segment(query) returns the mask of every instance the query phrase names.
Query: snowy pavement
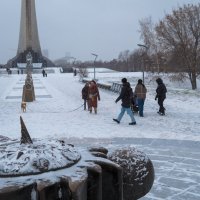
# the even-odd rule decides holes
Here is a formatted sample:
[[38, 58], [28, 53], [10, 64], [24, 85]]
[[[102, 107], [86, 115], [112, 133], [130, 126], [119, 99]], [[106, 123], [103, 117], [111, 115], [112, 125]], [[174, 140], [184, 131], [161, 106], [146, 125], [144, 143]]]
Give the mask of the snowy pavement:
[[[79, 79], [71, 74], [48, 74], [47, 78], [33, 74], [36, 98], [36, 102], [27, 103], [27, 113], [21, 113], [21, 98], [25, 75], [0, 75], [0, 134], [12, 138], [20, 138], [20, 126], [19, 117], [22, 116], [30, 134], [34, 138], [60, 138], [82, 145], [99, 143], [111, 148], [115, 146], [132, 145], [137, 147], [144, 151], [151, 159], [155, 167], [156, 180], [152, 190], [144, 199], [189, 199], [200, 199], [199, 193], [200, 187], [198, 181], [200, 177], [200, 165], [199, 161], [200, 157], [200, 97], [198, 91], [192, 91], [188, 89], [174, 87], [173, 85], [167, 85], [168, 91], [165, 103], [166, 111], [166, 116], [159, 116], [156, 112], [158, 108], [157, 102], [154, 99], [156, 85], [149, 81], [146, 82], [148, 93], [145, 103], [144, 118], [136, 116], [137, 126], [129, 126], [130, 119], [126, 114], [120, 124], [117, 124], [111, 120], [117, 116], [120, 110], [120, 103], [116, 104], [114, 102], [118, 95], [108, 91], [100, 90], [101, 100], [99, 104], [97, 115], [84, 111], [82, 106], [81, 91], [83, 84], [79, 82]], [[131, 73], [113, 73], [106, 74], [102, 73], [96, 75], [103, 81], [120, 81], [123, 76], [127, 77], [131, 84], [135, 85], [137, 78]]]
[[130, 145], [135, 147], [141, 150], [147, 154], [153, 162], [155, 170], [155, 179], [153, 187], [150, 192], [144, 197], [140, 199], [142, 200], [192, 200], [196, 200], [200, 199], [200, 193], [199, 195], [200, 187], [200, 182], [199, 184], [200, 176], [200, 142], [188, 141], [174, 140], [152, 139], [133, 139], [129, 141], [125, 140], [126, 145]]
[[200, 176], [200, 141], [176, 140], [157, 139], [139, 138], [122, 138], [102, 139], [86, 138], [84, 139], [72, 138], [67, 140], [67, 141], [76, 145], [87, 146], [93, 145], [96, 146], [103, 146], [111, 150], [118, 148], [130, 146], [135, 147], [140, 150], [146, 153], [152, 161], [154, 166], [155, 172], [155, 179], [154, 184], [151, 190], [145, 197], [141, 198], [141, 200], [200, 200], [200, 193], [199, 195], [200, 188], [200, 182], [199, 184]]

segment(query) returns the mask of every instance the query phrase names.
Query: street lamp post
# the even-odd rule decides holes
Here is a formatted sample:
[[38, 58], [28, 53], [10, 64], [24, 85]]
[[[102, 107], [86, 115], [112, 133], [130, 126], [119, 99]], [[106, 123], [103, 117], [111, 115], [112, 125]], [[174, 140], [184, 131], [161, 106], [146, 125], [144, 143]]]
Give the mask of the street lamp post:
[[[143, 58], [142, 71], [143, 81], [143, 85], [144, 83], [144, 64], [145, 66], [144, 56]], [[142, 44], [136, 44], [140, 47], [145, 48], [147, 54], [148, 47]]]
[[95, 63], [98, 56], [97, 54], [91, 53], [94, 57], [95, 55], [94, 64], [94, 81], [95, 79], [95, 70], [96, 72], [95, 67]]

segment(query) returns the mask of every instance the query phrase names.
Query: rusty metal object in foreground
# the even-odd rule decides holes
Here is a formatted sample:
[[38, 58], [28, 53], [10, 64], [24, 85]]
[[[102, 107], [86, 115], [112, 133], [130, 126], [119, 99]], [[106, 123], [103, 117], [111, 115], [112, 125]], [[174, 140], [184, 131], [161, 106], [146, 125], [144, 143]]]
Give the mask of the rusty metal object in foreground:
[[[26, 142], [20, 143], [20, 141], [12, 140], [6, 137], [0, 136], [0, 149], [1, 153], [0, 160], [0, 200], [59, 200], [63, 199], [68, 200], [121, 200], [138, 199], [145, 195], [151, 188], [154, 180], [154, 173], [153, 166], [151, 162], [144, 153], [140, 152], [133, 148], [122, 148], [110, 153], [109, 150], [103, 147], [93, 147], [89, 148], [81, 147], [75, 147], [62, 140], [48, 139], [31, 139], [29, 134], [25, 136]], [[21, 118], [22, 127], [25, 125]]]

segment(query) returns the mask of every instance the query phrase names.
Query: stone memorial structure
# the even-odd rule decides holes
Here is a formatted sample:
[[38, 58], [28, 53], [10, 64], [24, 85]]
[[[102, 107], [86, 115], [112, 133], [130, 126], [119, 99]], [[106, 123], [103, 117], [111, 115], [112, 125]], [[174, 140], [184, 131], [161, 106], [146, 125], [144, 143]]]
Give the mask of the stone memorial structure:
[[143, 153], [137, 151], [133, 148], [118, 149], [111, 152], [103, 147], [92, 147], [88, 148], [82, 147], [75, 147], [71, 144], [67, 144], [64, 140], [44, 139], [31, 139], [24, 122], [20, 116], [22, 134], [21, 141], [16, 140], [12, 140], [6, 137], [0, 136], [0, 200], [7, 200], [82, 200], [134, 200], [140, 198], [149, 192], [153, 184], [154, 178], [154, 173], [153, 166], [149, 158]]
[[49, 67], [55, 66], [54, 63], [47, 58], [42, 55], [39, 38], [37, 23], [36, 13], [35, 4], [35, 0], [21, 0], [21, 14], [20, 29], [18, 47], [17, 54], [15, 57], [8, 61], [7, 66], [10, 67], [17, 67], [17, 63], [26, 63], [26, 56], [28, 52], [32, 52], [31, 53], [33, 57], [32, 63], [42, 63], [42, 67], [46, 67], [51, 66]]

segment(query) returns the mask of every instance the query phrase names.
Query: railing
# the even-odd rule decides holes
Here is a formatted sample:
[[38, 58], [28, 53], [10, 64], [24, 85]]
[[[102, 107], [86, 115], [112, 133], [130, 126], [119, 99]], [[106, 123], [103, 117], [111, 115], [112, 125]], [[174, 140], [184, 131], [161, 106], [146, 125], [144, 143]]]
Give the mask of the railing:
[[113, 83], [110, 89], [112, 91], [116, 93], [120, 93], [122, 86], [122, 84], [117, 83]]
[[[120, 93], [122, 86], [122, 84], [116, 83], [112, 83], [112, 85], [103, 83], [98, 83], [97, 81], [97, 86], [100, 88], [107, 90], [109, 90], [116, 93]], [[82, 79], [82, 82], [85, 83], [89, 82], [90, 81], [86, 79]]]
[[98, 87], [106, 90], [110, 90], [111, 89], [111, 85], [101, 83], [97, 83]]

